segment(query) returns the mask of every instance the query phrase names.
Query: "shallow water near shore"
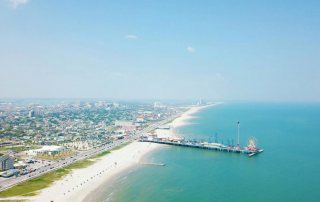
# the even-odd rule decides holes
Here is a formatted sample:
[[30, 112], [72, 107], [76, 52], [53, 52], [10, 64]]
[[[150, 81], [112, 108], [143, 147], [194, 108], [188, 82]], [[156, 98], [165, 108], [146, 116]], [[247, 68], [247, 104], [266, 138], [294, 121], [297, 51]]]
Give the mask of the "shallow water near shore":
[[276, 201], [319, 201], [320, 195], [318, 189], [320, 185], [320, 173], [318, 169], [320, 165], [319, 155], [320, 151], [320, 104], [257, 104], [249, 103], [227, 104], [217, 106], [205, 109], [194, 115], [196, 117], [190, 120], [191, 124], [181, 127], [175, 131], [189, 139], [204, 139], [214, 141], [215, 139], [226, 144], [236, 140], [236, 122], [240, 120], [241, 126], [240, 133], [241, 145], [245, 145], [248, 138], [252, 136], [257, 137], [259, 146], [265, 150], [262, 154], [252, 157], [244, 155], [177, 147], [166, 146], [147, 155], [146, 161], [166, 164], [166, 166], [140, 166], [132, 172], [118, 177], [111, 186], [93, 200], [98, 201], [220, 201], [259, 201], [263, 202]]

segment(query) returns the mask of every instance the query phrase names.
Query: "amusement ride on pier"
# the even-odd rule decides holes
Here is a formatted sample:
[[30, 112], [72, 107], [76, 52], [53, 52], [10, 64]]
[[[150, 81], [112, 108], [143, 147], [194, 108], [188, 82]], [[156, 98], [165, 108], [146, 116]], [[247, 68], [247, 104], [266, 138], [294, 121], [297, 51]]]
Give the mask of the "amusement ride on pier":
[[147, 136], [141, 136], [140, 141], [143, 142], [148, 142], [162, 144], [170, 145], [187, 147], [203, 149], [219, 151], [235, 153], [246, 154], [250, 157], [260, 153], [263, 152], [263, 149], [257, 147], [257, 140], [253, 137], [249, 138], [247, 146], [242, 148], [240, 146], [240, 122], [237, 123], [238, 131], [237, 140], [237, 144], [236, 146], [230, 145], [223, 145], [225, 144], [215, 142], [213, 143], [202, 141], [190, 140], [186, 140], [183, 138], [162, 138]]

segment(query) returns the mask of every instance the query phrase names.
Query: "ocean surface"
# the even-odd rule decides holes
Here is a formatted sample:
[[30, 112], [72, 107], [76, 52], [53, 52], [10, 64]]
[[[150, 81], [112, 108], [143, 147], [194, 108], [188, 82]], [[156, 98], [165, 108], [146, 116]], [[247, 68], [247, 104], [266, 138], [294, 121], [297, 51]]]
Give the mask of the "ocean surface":
[[240, 120], [240, 144], [245, 146], [249, 137], [254, 136], [258, 141], [259, 147], [263, 148], [264, 152], [252, 158], [245, 155], [178, 147], [168, 146], [153, 152], [146, 157], [145, 161], [152, 162], [165, 163], [167, 166], [143, 166], [132, 168], [130, 172], [118, 177], [113, 183], [104, 185], [94, 200], [98, 201], [145, 202], [163, 202], [172, 201], [176, 202], [195, 201], [208, 201], [227, 202], [231, 201], [250, 202], [265, 202], [276, 201], [283, 202], [320, 201], [320, 104], [286, 104], [226, 103], [217, 106], [205, 109], [196, 114], [194, 118], [190, 120], [190, 124], [177, 129], [178, 133], [190, 139], [204, 139], [214, 141], [215, 139], [226, 144], [236, 142], [237, 132], [236, 123]]

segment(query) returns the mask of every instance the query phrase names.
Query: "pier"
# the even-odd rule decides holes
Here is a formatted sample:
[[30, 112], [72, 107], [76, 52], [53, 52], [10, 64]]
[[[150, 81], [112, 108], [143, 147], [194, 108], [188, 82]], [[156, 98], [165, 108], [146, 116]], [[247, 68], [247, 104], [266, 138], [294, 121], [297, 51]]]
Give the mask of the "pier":
[[263, 152], [263, 151], [264, 150], [253, 147], [249, 147], [239, 148], [241, 147], [228, 146], [218, 143], [211, 143], [195, 141], [185, 141], [187, 140], [177, 141], [158, 139], [154, 139], [142, 138], [138, 141], [143, 142], [147, 142], [161, 144], [177, 146], [195, 148], [208, 150], [212, 150], [231, 153], [245, 154], [249, 156], [250, 157], [260, 153]]
[[154, 166], [164, 166], [167, 164], [161, 163], [139, 163], [143, 165]]
[[241, 149], [240, 142], [240, 123], [238, 120], [237, 125], [237, 145], [224, 145], [223, 143], [213, 142], [198, 141], [194, 140], [193, 141], [189, 140], [185, 140], [185, 138], [173, 137], [165, 138], [161, 138], [156, 135], [151, 135], [141, 136], [139, 141], [142, 142], [147, 142], [161, 144], [177, 146], [183, 147], [187, 147], [201, 149], [218, 151], [223, 152], [233, 153], [244, 154], [248, 155], [249, 157], [254, 156], [264, 151], [263, 150], [263, 149], [257, 147], [257, 141], [254, 137], [250, 137], [248, 140], [248, 145], [242, 148]]

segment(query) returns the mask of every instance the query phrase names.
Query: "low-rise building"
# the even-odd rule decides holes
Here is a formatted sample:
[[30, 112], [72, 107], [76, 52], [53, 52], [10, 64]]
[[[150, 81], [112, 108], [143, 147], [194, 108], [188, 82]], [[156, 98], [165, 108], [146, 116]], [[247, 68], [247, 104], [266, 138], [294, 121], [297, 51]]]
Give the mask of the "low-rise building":
[[28, 166], [25, 162], [21, 161], [20, 161], [14, 164], [14, 166], [15, 169], [21, 169], [19, 170], [26, 168]]
[[6, 171], [1, 174], [2, 177], [8, 178], [13, 176], [14, 175], [18, 175], [19, 173], [19, 171], [15, 169], [10, 169]]
[[6, 156], [1, 156], [0, 159], [0, 171], [3, 171], [8, 170], [14, 168], [14, 159], [12, 157]]
[[129, 127], [134, 125], [132, 121], [117, 120], [116, 122], [115, 120], [115, 126], [121, 127], [125, 127], [129, 126]]

